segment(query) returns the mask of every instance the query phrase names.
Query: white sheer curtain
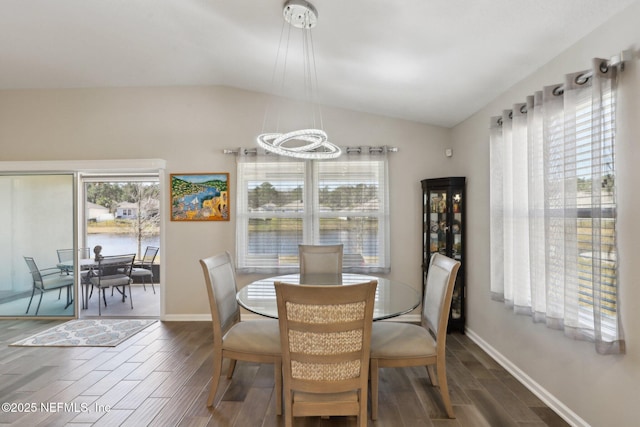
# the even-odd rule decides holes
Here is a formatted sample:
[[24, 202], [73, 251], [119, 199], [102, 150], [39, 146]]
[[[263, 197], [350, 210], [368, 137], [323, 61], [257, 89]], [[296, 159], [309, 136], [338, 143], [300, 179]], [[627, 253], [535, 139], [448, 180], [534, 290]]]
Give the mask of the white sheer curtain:
[[491, 120], [490, 144], [491, 182], [491, 290], [492, 298], [503, 300], [518, 313], [531, 314], [535, 322], [544, 322], [550, 327], [563, 330], [570, 337], [595, 341], [597, 352], [605, 354], [624, 353], [624, 342], [618, 311], [617, 257], [615, 227], [615, 100], [617, 69], [601, 59], [593, 59], [593, 69], [567, 75], [563, 84], [549, 86]]

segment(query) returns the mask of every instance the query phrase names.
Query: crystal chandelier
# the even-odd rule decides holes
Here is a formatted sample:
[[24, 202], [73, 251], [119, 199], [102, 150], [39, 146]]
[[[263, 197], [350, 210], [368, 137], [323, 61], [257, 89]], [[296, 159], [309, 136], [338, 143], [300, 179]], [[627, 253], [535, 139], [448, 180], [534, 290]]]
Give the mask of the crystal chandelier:
[[[280, 155], [305, 159], [331, 159], [341, 156], [341, 149], [329, 141], [326, 132], [322, 130], [322, 114], [318, 112], [319, 119], [316, 123], [316, 113], [314, 107], [312, 115], [313, 128], [295, 130], [283, 133], [277, 132], [262, 132], [256, 139], [259, 146], [273, 153]], [[309, 104], [313, 104], [313, 98], [317, 93], [317, 76], [311, 30], [317, 23], [318, 16], [317, 11], [311, 3], [303, 0], [289, 0], [284, 4], [283, 15], [285, 20], [289, 24], [286, 41], [281, 37], [274, 73], [274, 80], [277, 73], [279, 59], [283, 43], [286, 43], [282, 71], [282, 86], [284, 86], [289, 42], [289, 37], [292, 27], [300, 30], [303, 48], [303, 59], [305, 91], [309, 98]], [[267, 113], [265, 113], [265, 126], [267, 119]], [[319, 124], [320, 128], [315, 127]]]

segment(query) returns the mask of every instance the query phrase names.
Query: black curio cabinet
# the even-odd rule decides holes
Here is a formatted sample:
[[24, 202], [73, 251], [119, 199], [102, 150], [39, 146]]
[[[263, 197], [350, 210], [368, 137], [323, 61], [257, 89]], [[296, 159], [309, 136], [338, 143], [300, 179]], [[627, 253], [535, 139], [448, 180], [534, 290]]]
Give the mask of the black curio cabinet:
[[439, 253], [460, 261], [461, 265], [456, 278], [448, 324], [448, 332], [456, 331], [464, 334], [465, 322], [465, 184], [465, 177], [448, 177], [422, 180], [423, 200], [423, 292], [427, 276], [430, 258], [432, 254]]

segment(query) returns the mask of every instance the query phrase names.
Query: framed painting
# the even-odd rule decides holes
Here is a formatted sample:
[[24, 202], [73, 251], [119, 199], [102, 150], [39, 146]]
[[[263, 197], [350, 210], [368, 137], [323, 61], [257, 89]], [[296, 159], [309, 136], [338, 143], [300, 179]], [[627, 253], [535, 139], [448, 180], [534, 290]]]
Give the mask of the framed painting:
[[186, 173], [182, 174], [170, 174], [171, 221], [229, 221], [230, 210], [229, 203], [229, 173]]

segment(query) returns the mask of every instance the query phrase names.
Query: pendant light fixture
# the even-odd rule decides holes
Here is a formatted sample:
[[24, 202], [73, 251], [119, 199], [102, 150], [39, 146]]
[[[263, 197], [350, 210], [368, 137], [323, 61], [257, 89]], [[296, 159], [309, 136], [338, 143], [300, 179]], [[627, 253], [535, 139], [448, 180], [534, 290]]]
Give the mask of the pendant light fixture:
[[[283, 16], [289, 28], [284, 38], [284, 27], [279, 46], [274, 69], [274, 85], [278, 70], [281, 65], [281, 87], [284, 88], [284, 80], [286, 72], [289, 43], [292, 31], [300, 30], [303, 56], [304, 92], [313, 111], [311, 121], [313, 127], [290, 131], [282, 133], [277, 130], [270, 132], [265, 132], [269, 110], [267, 107], [263, 127], [263, 131], [257, 138], [258, 145], [271, 152], [280, 155], [305, 159], [331, 159], [341, 156], [341, 148], [328, 141], [327, 133], [322, 128], [322, 117], [319, 105], [316, 112], [314, 105], [317, 101], [317, 76], [311, 29], [317, 24], [318, 14], [314, 6], [305, 0], [289, 0], [284, 4]], [[281, 60], [281, 50], [284, 50], [284, 56]]]

